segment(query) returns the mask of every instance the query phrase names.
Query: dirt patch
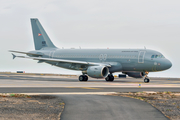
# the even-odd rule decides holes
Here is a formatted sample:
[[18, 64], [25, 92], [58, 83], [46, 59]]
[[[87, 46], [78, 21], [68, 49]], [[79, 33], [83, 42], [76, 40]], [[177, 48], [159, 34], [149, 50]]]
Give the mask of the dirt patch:
[[155, 107], [160, 111], [168, 118], [171, 120], [180, 120], [180, 93], [164, 92], [140, 92], [134, 93], [128, 92], [130, 93], [117, 93], [112, 95], [118, 96], [129, 97], [141, 100], [149, 103], [153, 106]]
[[60, 98], [52, 96], [29, 96], [25, 95], [11, 94], [10, 96], [6, 95], [0, 95], [0, 120], [37, 120], [35, 119], [42, 120], [60, 120], [60, 116], [64, 108], [64, 103]]

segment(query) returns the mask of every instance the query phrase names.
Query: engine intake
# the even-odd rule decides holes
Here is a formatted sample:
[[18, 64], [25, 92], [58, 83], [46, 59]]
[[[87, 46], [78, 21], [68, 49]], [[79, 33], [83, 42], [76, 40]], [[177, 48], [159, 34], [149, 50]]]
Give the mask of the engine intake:
[[109, 71], [108, 67], [102, 66], [92, 66], [88, 67], [88, 68], [86, 72], [88, 76], [95, 78], [106, 78], [108, 75]]

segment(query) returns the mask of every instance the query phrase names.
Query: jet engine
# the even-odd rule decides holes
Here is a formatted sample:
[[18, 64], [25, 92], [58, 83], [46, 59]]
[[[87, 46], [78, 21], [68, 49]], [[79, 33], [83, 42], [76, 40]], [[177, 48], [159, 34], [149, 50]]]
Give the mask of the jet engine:
[[123, 72], [123, 73], [129, 75], [127, 76], [137, 78], [141, 78], [146, 74], [143, 72]]
[[95, 78], [106, 78], [108, 75], [109, 71], [108, 67], [102, 66], [92, 66], [88, 67], [88, 68], [86, 72], [82, 72], [85, 73], [89, 76]]

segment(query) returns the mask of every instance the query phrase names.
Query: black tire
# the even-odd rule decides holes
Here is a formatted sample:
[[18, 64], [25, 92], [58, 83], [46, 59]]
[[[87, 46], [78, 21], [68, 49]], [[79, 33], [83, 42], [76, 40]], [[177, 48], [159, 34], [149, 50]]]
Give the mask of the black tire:
[[88, 76], [84, 75], [80, 75], [79, 77], [79, 81], [88, 81]]
[[88, 76], [86, 75], [84, 75], [84, 81], [88, 81]]
[[108, 75], [105, 79], [106, 81], [110, 81], [110, 76]]
[[114, 77], [115, 76], [111, 75], [111, 81], [114, 81]]
[[150, 82], [149, 78], [145, 78], [144, 81], [145, 83], [149, 83]]
[[84, 76], [82, 75], [79, 76], [79, 81], [84, 81]]
[[114, 81], [114, 76], [111, 74], [110, 74], [104, 79], [107, 81]]

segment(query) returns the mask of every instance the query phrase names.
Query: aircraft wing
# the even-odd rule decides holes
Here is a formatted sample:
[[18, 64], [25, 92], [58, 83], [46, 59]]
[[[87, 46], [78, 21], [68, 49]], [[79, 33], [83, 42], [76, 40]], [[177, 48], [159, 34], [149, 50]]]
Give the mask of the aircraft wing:
[[104, 66], [111, 67], [111, 65], [107, 63], [99, 63], [89, 62], [81, 61], [71, 60], [59, 59], [49, 58], [35, 57], [20, 56], [17, 56], [12, 53], [13, 57], [13, 59], [16, 57], [22, 58], [26, 58], [36, 60], [43, 61], [43, 62], [47, 61], [56, 62], [69, 63], [82, 64], [83, 65], [94, 66], [99, 65], [97, 66], [103, 65]]

